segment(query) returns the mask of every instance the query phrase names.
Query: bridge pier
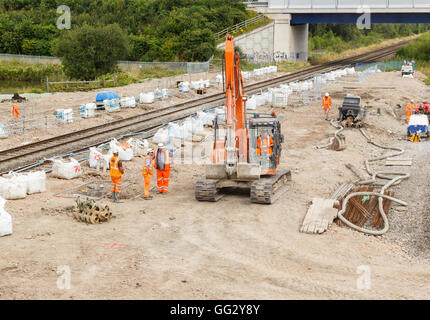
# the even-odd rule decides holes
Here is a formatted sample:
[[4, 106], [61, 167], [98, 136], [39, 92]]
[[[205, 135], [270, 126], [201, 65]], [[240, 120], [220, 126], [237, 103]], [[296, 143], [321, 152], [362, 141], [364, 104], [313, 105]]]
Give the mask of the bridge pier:
[[291, 14], [266, 14], [270, 19], [274, 20], [274, 37], [273, 50], [275, 58], [277, 55], [286, 56], [290, 60], [307, 61], [308, 55], [308, 46], [309, 24], [291, 25]]
[[[308, 55], [308, 34], [309, 24], [291, 25], [291, 14], [283, 14], [265, 14], [273, 21], [268, 24], [241, 35], [235, 37], [235, 45], [239, 47], [243, 53], [256, 62], [277, 61], [307, 61]], [[220, 43], [217, 47], [219, 49], [224, 49], [224, 43]]]

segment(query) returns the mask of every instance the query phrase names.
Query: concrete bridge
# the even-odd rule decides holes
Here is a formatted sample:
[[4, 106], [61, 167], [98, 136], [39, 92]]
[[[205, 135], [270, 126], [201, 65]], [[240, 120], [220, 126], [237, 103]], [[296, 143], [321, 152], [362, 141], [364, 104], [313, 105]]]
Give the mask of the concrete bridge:
[[370, 28], [371, 24], [378, 23], [430, 23], [430, 0], [270, 0], [266, 1], [254, 1], [246, 2], [248, 7], [269, 17], [273, 21], [269, 24], [237, 37], [236, 42], [246, 54], [280, 57], [284, 59], [295, 60], [307, 60], [308, 54], [308, 24], [317, 24], [335, 23], [344, 24], [356, 24], [359, 29]]

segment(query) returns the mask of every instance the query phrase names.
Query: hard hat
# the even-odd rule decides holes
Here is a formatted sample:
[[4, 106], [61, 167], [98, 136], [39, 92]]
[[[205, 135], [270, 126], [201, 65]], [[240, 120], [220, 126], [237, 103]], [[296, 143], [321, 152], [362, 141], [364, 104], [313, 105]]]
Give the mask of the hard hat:
[[159, 143], [158, 146], [159, 148], [163, 148], [164, 146], [164, 144], [163, 143]]
[[412, 100], [411, 98], [411, 102], [414, 102], [413, 98]]
[[328, 97], [329, 97], [329, 93], [326, 93], [325, 96]]
[[148, 155], [149, 153], [153, 153], [153, 149], [152, 148], [150, 148], [148, 149], [147, 150]]

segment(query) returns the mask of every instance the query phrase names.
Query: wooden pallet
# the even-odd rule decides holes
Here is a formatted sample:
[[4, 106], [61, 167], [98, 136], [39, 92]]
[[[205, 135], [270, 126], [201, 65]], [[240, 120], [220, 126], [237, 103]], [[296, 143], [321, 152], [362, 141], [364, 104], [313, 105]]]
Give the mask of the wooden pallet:
[[337, 215], [338, 211], [335, 207], [336, 201], [337, 200], [329, 199], [314, 198], [310, 207], [305, 217], [299, 232], [305, 233], [316, 234], [320, 234], [326, 231]]
[[403, 158], [405, 159], [399, 158], [388, 158], [386, 161], [385, 166], [412, 166], [412, 159], [410, 158]]

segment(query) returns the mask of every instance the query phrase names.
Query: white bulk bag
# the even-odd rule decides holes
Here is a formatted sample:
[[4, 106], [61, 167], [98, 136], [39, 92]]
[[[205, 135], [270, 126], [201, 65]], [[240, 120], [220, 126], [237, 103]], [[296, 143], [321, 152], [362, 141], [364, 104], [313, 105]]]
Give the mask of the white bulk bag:
[[328, 73], [324, 76], [326, 76], [326, 80], [329, 81], [334, 81], [335, 79], [335, 75], [332, 73]]
[[70, 107], [69, 109], [65, 109], [64, 112], [64, 122], [68, 123], [72, 123], [73, 121], [73, 111]]
[[269, 72], [272, 73], [276, 73], [278, 71], [278, 67], [276, 66], [270, 66], [269, 68]]
[[133, 159], [134, 155], [134, 151], [132, 147], [130, 146], [131, 147], [124, 149], [121, 145], [119, 155], [119, 159], [123, 161], [130, 161]]
[[128, 108], [128, 98], [122, 98], [120, 101], [120, 107], [123, 108]]
[[115, 139], [113, 139], [109, 144], [111, 152], [113, 153], [118, 152], [119, 159], [125, 161], [130, 161], [133, 157], [134, 155], [133, 150], [130, 145], [130, 147], [126, 149], [123, 148], [119, 142]]
[[90, 150], [89, 157], [89, 164], [90, 168], [97, 168], [97, 164], [103, 159], [103, 154], [94, 147], [92, 147], [88, 150]]
[[109, 164], [110, 160], [113, 156], [113, 154], [110, 150], [109, 153], [105, 155], [102, 155], [102, 159], [105, 163], [105, 168], [109, 168]]
[[46, 175], [45, 171], [38, 171], [36, 172], [31, 172], [26, 175], [27, 181], [27, 194], [32, 195], [30, 194], [42, 193], [46, 191]]
[[85, 112], [84, 116], [85, 118], [94, 117], [95, 113], [95, 111], [97, 107], [95, 103], [89, 103], [85, 105]]
[[287, 94], [282, 90], [277, 90], [279, 91], [274, 91], [272, 94], [272, 105], [275, 107], [283, 107], [287, 106], [288, 100], [288, 94]]
[[5, 211], [4, 207], [6, 202], [1, 196], [0, 199], [0, 237], [12, 234], [12, 218], [9, 213]]
[[246, 109], [251, 110], [255, 110], [257, 106], [256, 102], [257, 104], [256, 98], [252, 97], [251, 98], [250, 97], [246, 103]]
[[299, 91], [300, 88], [300, 84], [296, 82], [292, 82], [294, 83], [290, 83], [289, 85], [292, 91]]
[[245, 79], [249, 79], [250, 77], [250, 73], [245, 71], [242, 71], [242, 78]]
[[23, 199], [26, 197], [27, 193], [27, 181], [24, 181], [20, 179], [15, 179], [17, 178], [13, 177], [10, 179], [3, 179], [2, 184], [1, 190], [2, 192], [0, 196], [7, 200], [14, 200]]
[[118, 99], [114, 99], [112, 100], [104, 100], [104, 107], [107, 112], [112, 112], [121, 110], [120, 109], [119, 101]]
[[200, 81], [192, 81], [191, 84], [191, 89], [196, 90], [200, 89], [200, 85], [201, 85]]
[[193, 133], [198, 132], [204, 131], [203, 130], [203, 123], [201, 118], [197, 116], [192, 119], [192, 129]]
[[76, 178], [82, 175], [82, 172], [81, 167], [78, 161], [72, 158], [71, 157], [70, 162], [67, 162], [61, 159], [57, 159], [53, 160], [52, 175], [57, 178], [64, 179], [68, 180]]
[[345, 69], [341, 69], [343, 70], [339, 70], [339, 74], [340, 76], [344, 76], [348, 74], [347, 73]]
[[255, 95], [256, 103], [257, 107], [260, 106], [264, 105], [266, 100], [264, 96], [262, 95]]
[[154, 102], [155, 98], [155, 96], [154, 92], [149, 92], [151, 93], [141, 93], [140, 96], [140, 103], [150, 104]]
[[157, 144], [161, 143], [166, 144], [167, 142], [168, 135], [168, 131], [167, 128], [160, 128], [152, 138], [153, 143]]
[[190, 84], [187, 80], [186, 82], [180, 82], [178, 85], [179, 90], [182, 92], [189, 92], [190, 90]]
[[181, 130], [183, 130], [183, 135], [184, 139], [185, 139], [193, 135], [193, 122], [191, 117], [188, 117], [180, 126]]
[[175, 123], [169, 123], [168, 126], [168, 137], [170, 140], [173, 139], [181, 139], [183, 138], [182, 133], [182, 131], [179, 125]]

